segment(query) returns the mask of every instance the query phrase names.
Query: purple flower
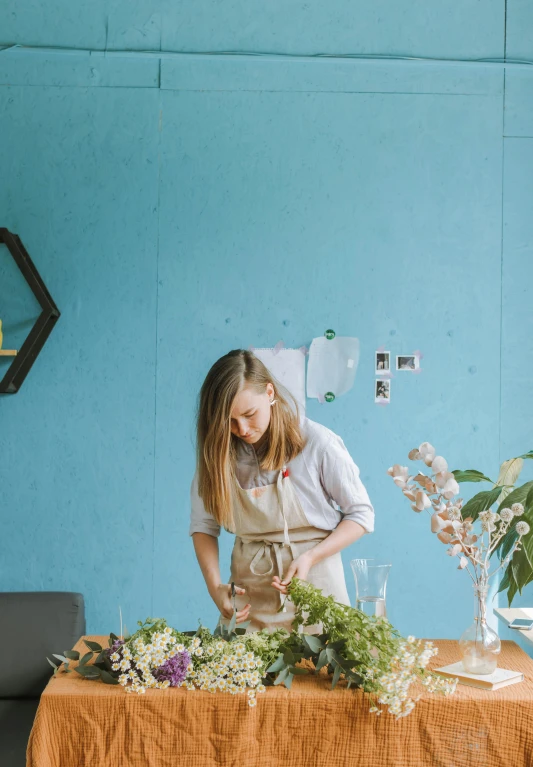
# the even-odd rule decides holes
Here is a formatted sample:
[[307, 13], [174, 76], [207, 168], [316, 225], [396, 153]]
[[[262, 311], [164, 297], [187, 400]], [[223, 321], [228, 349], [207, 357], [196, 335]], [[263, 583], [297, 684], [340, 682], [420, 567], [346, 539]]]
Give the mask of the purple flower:
[[160, 681], [170, 681], [170, 686], [180, 686], [187, 676], [187, 669], [191, 661], [191, 657], [187, 650], [185, 650], [168, 659], [159, 667], [153, 673], [154, 677]]
[[105, 649], [105, 654], [109, 657], [114, 653], [118, 651], [121, 646], [125, 644], [125, 641], [122, 639], [116, 639], [111, 646]]

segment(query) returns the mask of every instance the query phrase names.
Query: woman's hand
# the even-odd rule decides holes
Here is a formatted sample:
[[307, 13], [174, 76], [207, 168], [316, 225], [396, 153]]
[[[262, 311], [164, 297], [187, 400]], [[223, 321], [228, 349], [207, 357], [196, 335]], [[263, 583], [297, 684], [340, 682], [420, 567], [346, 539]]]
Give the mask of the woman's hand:
[[[234, 611], [231, 593], [231, 584], [219, 584], [210, 594], [213, 600], [223, 616], [229, 619], [233, 616]], [[236, 613], [236, 620], [237, 624], [246, 621], [248, 617], [251, 604], [247, 604], [244, 608]], [[236, 594], [244, 594], [246, 589], [236, 586], [235, 587]]]
[[283, 594], [288, 594], [288, 585], [293, 577], [296, 577], [302, 580], [306, 580], [310, 569], [313, 565], [312, 559], [307, 551], [292, 561], [282, 581], [277, 575], [273, 576], [272, 586]]

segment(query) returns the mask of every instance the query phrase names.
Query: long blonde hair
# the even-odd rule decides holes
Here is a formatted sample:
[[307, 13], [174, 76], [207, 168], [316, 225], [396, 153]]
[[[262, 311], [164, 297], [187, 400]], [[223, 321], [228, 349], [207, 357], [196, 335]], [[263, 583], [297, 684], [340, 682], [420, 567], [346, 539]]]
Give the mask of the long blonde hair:
[[232, 500], [232, 488], [235, 481], [235, 469], [238, 438], [231, 431], [231, 411], [235, 397], [246, 385], [258, 393], [264, 393], [269, 382], [274, 386], [276, 403], [271, 409], [266, 446], [260, 465], [264, 470], [271, 471], [279, 469], [299, 454], [306, 443], [300, 429], [300, 417], [298, 404], [293, 396], [271, 374], [261, 360], [248, 350], [237, 349], [229, 352], [214, 363], [207, 375], [199, 393], [197, 412], [197, 452], [198, 492], [207, 511], [227, 530], [234, 531]]

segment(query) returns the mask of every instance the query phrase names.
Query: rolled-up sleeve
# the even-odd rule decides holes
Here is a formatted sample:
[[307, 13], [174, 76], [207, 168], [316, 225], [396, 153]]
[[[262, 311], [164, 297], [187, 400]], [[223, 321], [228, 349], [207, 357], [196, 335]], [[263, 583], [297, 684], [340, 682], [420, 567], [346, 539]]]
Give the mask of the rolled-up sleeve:
[[360, 478], [359, 468], [354, 462], [343, 441], [338, 435], [334, 435], [323, 451], [321, 463], [321, 481], [325, 490], [331, 498], [340, 508], [343, 518], [356, 521], [369, 533], [374, 532], [374, 510], [366, 489]]
[[212, 515], [207, 512], [201, 499], [198, 494], [198, 477], [196, 471], [191, 484], [190, 494], [191, 508], [189, 534], [191, 536], [196, 532], [202, 532], [216, 537], [220, 537], [221, 528]]

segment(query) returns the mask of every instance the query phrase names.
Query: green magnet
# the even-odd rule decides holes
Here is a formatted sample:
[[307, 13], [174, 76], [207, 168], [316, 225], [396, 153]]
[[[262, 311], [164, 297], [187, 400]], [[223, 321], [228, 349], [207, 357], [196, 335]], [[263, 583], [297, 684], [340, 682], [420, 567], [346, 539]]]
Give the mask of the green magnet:
[[330, 329], [329, 329], [325, 331], [325, 336], [328, 340], [332, 340], [335, 336], [336, 335], [334, 330]]
[[324, 396], [324, 397], [327, 402], [331, 402], [334, 401], [335, 397], [334, 393], [330, 392], [327, 392]]

